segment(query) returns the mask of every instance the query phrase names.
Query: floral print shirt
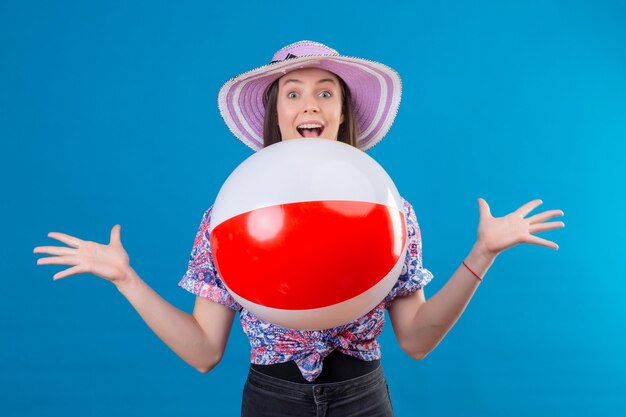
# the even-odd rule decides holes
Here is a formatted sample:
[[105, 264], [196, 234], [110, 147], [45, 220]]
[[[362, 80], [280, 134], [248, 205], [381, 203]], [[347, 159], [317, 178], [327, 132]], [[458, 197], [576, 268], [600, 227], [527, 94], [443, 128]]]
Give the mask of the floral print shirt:
[[402, 272], [396, 283], [387, 296], [370, 312], [354, 321], [329, 330], [297, 330], [285, 328], [264, 321], [239, 305], [230, 294], [224, 285], [216, 269], [209, 241], [209, 229], [212, 207], [205, 212], [196, 235], [187, 271], [178, 285], [188, 291], [198, 296], [206, 298], [240, 312], [240, 320], [243, 330], [249, 339], [251, 347], [251, 364], [267, 365], [294, 360], [306, 380], [313, 381], [322, 371], [323, 359], [334, 350], [368, 361], [380, 359], [381, 355], [380, 346], [376, 339], [381, 334], [385, 320], [384, 310], [389, 307], [396, 297], [409, 295], [424, 287], [433, 277], [430, 271], [422, 267], [421, 235], [413, 208], [407, 201], [403, 200], [407, 229], [408, 248]]

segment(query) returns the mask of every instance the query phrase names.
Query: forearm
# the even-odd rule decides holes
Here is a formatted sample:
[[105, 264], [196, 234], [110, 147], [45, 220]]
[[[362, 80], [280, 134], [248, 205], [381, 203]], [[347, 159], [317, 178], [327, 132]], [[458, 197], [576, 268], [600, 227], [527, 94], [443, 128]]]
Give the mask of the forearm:
[[211, 342], [193, 316], [176, 308], [164, 299], [143, 281], [130, 266], [125, 278], [116, 283], [116, 287], [127, 299], [146, 323], [162, 341], [186, 362], [195, 368], [203, 372], [209, 371], [219, 360], [223, 350], [218, 346], [212, 346]]
[[554, 217], [563, 215], [562, 210], [551, 210], [526, 217], [533, 209], [542, 204], [541, 200], [530, 201], [508, 215], [498, 218], [492, 217], [488, 203], [484, 199], [478, 198], [480, 220], [478, 228], [478, 240], [466, 258], [467, 267], [461, 264], [445, 286], [429, 300], [425, 301], [423, 291], [419, 291], [412, 295], [395, 299], [389, 309], [390, 315], [396, 336], [404, 351], [416, 359], [421, 359], [434, 349], [460, 317], [481, 281], [471, 271], [475, 272], [480, 278], [485, 275], [498, 254], [518, 244], [525, 243], [559, 249], [556, 243], [537, 237], [535, 233], [564, 227], [564, 222], [545, 222]]
[[[423, 357], [435, 348], [461, 316], [479, 285], [481, 281], [465, 266], [461, 263], [448, 282], [432, 297], [421, 305], [413, 317], [410, 327], [410, 334], [406, 337], [413, 357]], [[484, 276], [495, 259], [495, 255], [489, 254], [482, 248], [478, 241], [465, 259], [466, 264], [480, 277]]]

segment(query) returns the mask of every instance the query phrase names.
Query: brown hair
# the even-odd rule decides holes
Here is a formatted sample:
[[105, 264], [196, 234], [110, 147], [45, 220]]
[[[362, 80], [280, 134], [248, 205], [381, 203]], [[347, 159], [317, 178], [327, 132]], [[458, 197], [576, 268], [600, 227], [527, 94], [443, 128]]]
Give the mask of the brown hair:
[[[263, 132], [264, 147], [267, 147], [282, 140], [278, 122], [277, 104], [278, 88], [278, 79], [270, 85], [265, 96], [265, 112]], [[357, 148], [357, 140], [358, 132], [350, 90], [341, 78], [337, 77], [341, 86], [342, 94], [342, 110], [344, 118], [343, 122], [340, 124], [337, 136], [337, 140], [348, 144]]]

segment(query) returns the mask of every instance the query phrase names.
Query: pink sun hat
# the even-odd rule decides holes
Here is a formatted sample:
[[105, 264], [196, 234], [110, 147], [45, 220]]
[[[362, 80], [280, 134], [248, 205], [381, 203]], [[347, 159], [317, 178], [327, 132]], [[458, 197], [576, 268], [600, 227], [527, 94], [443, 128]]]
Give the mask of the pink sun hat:
[[401, 97], [401, 81], [397, 72], [384, 64], [360, 58], [343, 56], [333, 49], [320, 43], [309, 41], [300, 41], [281, 48], [273, 57], [272, 62], [239, 75], [226, 82], [221, 88], [218, 94], [218, 105], [221, 115], [231, 132], [240, 140], [255, 151], [263, 149], [263, 129], [265, 113], [264, 98], [269, 87], [275, 80], [292, 71], [305, 68], [317, 68], [326, 70], [339, 76], [350, 89], [358, 131], [357, 147], [362, 150], [369, 149], [381, 141], [390, 128], [397, 113]]

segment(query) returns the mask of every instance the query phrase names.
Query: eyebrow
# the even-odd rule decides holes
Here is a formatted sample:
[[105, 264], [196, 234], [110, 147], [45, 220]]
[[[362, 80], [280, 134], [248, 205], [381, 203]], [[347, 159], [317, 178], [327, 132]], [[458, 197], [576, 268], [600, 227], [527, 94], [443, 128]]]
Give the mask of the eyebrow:
[[[286, 79], [282, 84], [283, 86], [291, 82], [300, 84], [304, 83], [301, 80], [297, 79]], [[334, 79], [330, 78], [325, 78], [317, 81], [316, 84], [321, 84], [325, 82], [329, 82], [336, 85], [336, 83]]]

